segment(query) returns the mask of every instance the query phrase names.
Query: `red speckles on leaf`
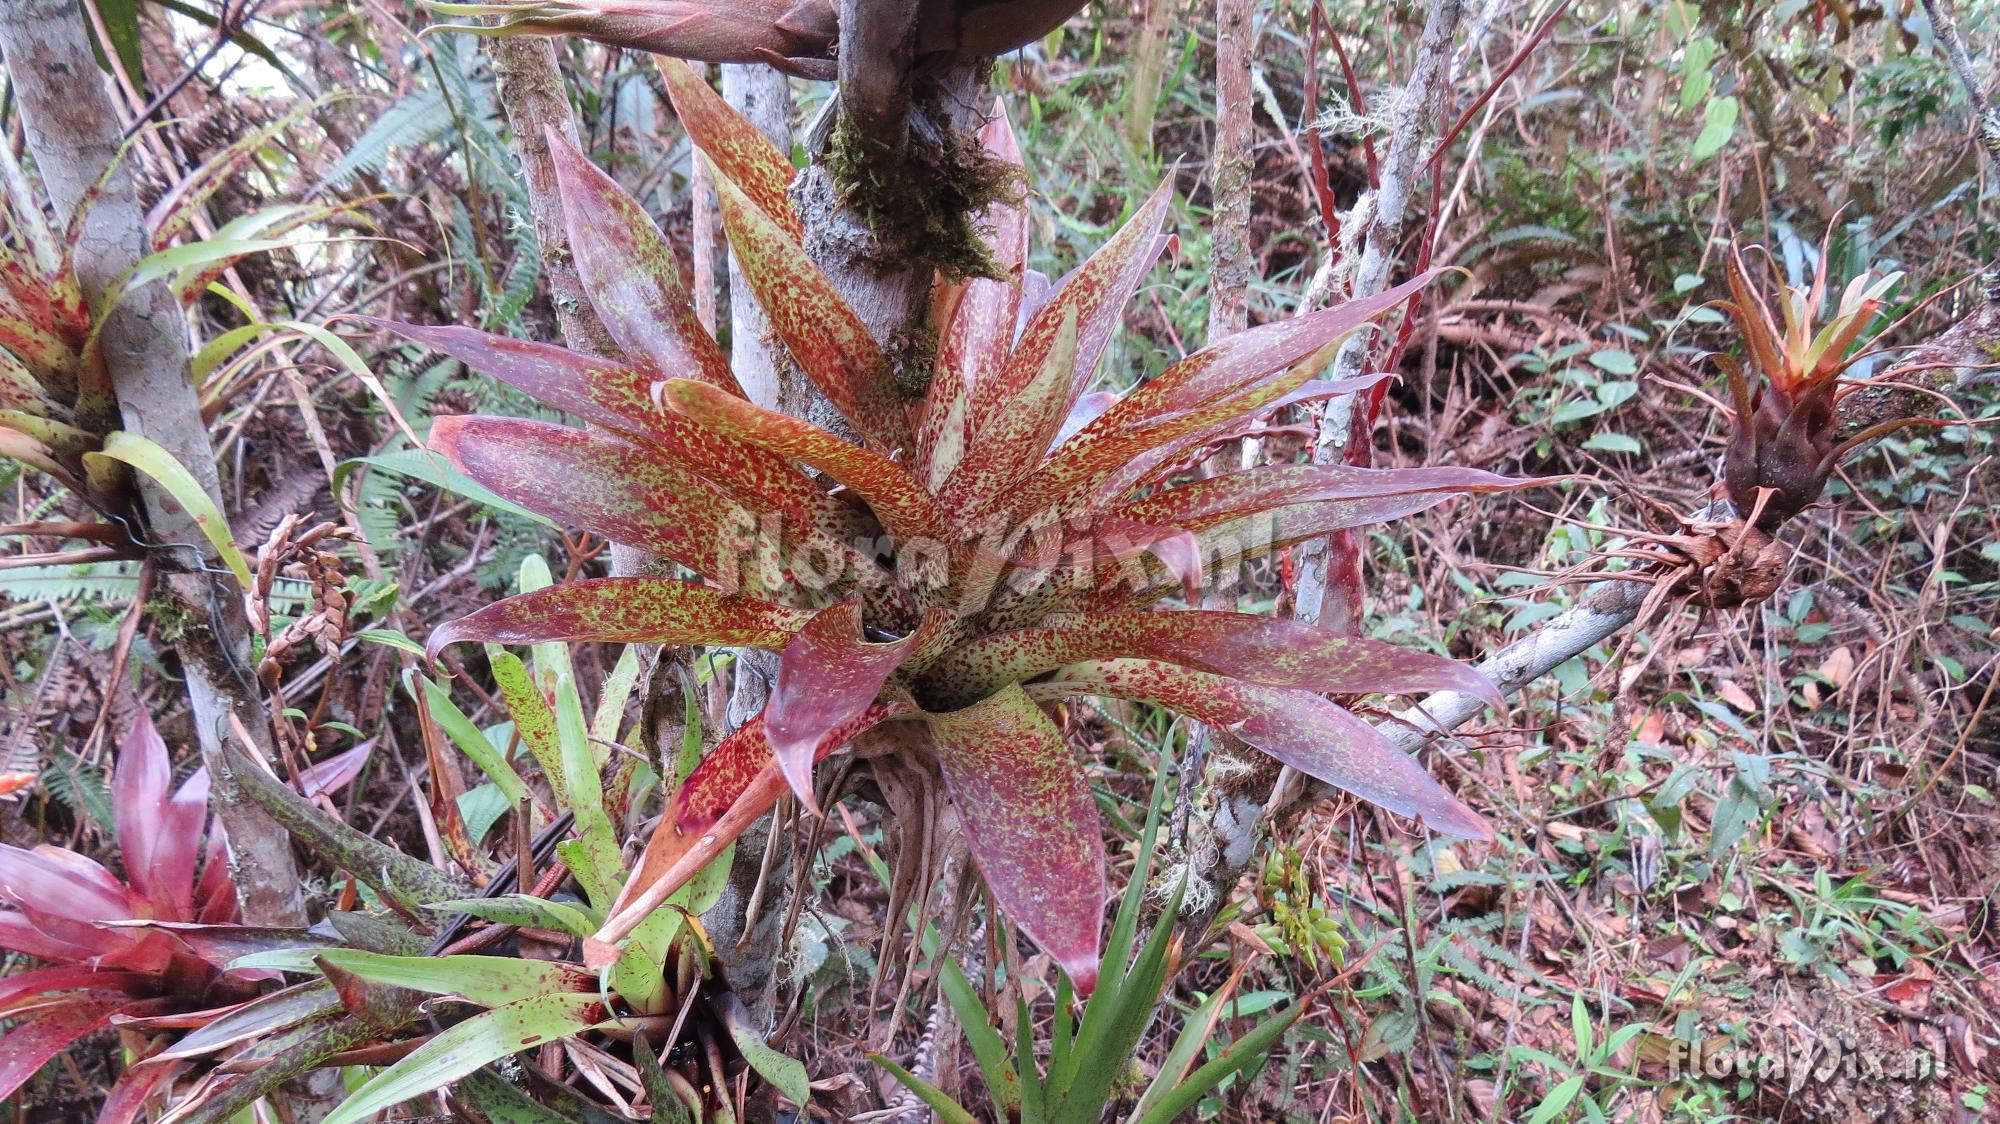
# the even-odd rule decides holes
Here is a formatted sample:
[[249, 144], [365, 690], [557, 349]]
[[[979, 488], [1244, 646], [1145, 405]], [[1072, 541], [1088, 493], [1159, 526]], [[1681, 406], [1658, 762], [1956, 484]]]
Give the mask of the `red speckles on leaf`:
[[836, 537], [850, 538], [857, 532], [848, 506], [828, 495], [782, 457], [694, 423], [677, 413], [661, 409], [651, 398], [657, 377], [626, 364], [594, 358], [548, 344], [528, 342], [466, 328], [421, 326], [369, 320], [507, 384], [556, 409], [658, 448], [671, 462], [707, 478], [740, 502], [760, 512], [773, 511], [801, 519]]
[[1026, 325], [1005, 364], [991, 376], [972, 382], [972, 427], [975, 434], [1003, 409], [1015, 409], [1014, 399], [1040, 377], [1049, 354], [1055, 348], [1064, 323], [1072, 316], [1076, 317], [1076, 348], [1069, 375], [1069, 386], [1056, 400], [1053, 419], [1037, 419], [1036, 423], [1055, 433], [1071, 402], [1082, 394], [1122, 316], [1130, 297], [1162, 245], [1157, 236], [1172, 197], [1170, 179], [1164, 182], [1121, 230], [1069, 276]]
[[550, 153], [560, 187], [565, 223], [578, 273], [601, 321], [630, 361], [659, 377], [693, 378], [741, 395], [726, 357], [701, 324], [679, 274], [679, 266], [669, 246], [640, 205], [551, 126], [548, 133]]
[[1437, 782], [1413, 759], [1347, 710], [1305, 691], [1253, 684], [1157, 661], [1127, 659], [1082, 664], [1068, 670], [1061, 679], [1028, 686], [1030, 696], [1045, 699], [1074, 695], [1094, 695], [1147, 701], [1175, 710], [1229, 733], [1299, 771], [1398, 814], [1419, 818], [1436, 832], [1488, 841], [1494, 837], [1485, 820]]
[[964, 455], [938, 496], [946, 510], [978, 510], [983, 498], [998, 495], [1035, 469], [1045, 456], [1067, 413], [1070, 378], [1078, 353], [1078, 320], [1073, 306], [1063, 318], [1039, 374], [1016, 394], [1004, 410], [994, 411], [969, 435]]
[[844, 441], [810, 423], [722, 393], [698, 383], [674, 379], [662, 389], [672, 407], [705, 426], [780, 455], [805, 462], [846, 485], [872, 509], [884, 529], [895, 538], [942, 540], [949, 534], [950, 522], [936, 500], [900, 465], [879, 454]]
[[787, 193], [796, 170], [766, 135], [714, 91], [703, 77], [680, 60], [661, 58], [657, 61], [676, 114], [696, 146], [711, 160], [717, 172], [739, 188], [747, 198], [798, 242], [802, 240], [802, 228]]
[[[723, 740], [673, 794], [633, 873], [619, 895], [598, 940], [614, 941], [628, 932], [649, 911], [683, 885], [777, 801], [787, 785], [775, 762], [766, 736], [765, 715], [760, 713]], [[902, 698], [884, 698], [820, 735], [813, 751], [814, 760], [823, 759], [878, 723], [915, 715], [915, 707]]]
[[1494, 492], [1536, 486], [1546, 481], [1506, 477], [1476, 469], [1447, 466], [1387, 469], [1307, 465], [1285, 465], [1254, 468], [1194, 481], [1130, 503], [1119, 509], [1119, 515], [1144, 522], [1200, 529], [1233, 517], [1286, 505], [1433, 493]]
[[698, 583], [658, 578], [605, 578], [583, 580], [529, 592], [490, 605], [434, 629], [427, 646], [431, 659], [447, 645], [468, 641], [520, 645], [556, 641], [741, 646], [780, 650], [814, 614], [728, 593]]
[[1026, 680], [1049, 670], [1082, 661], [1132, 657], [1155, 659], [1267, 685], [1338, 694], [1406, 694], [1445, 689], [1464, 691], [1500, 704], [1498, 692], [1482, 674], [1455, 661], [1364, 638], [1331, 632], [1296, 620], [1232, 612], [1185, 610], [1180, 611], [1079, 613], [1046, 626], [991, 634], [950, 651], [927, 671], [925, 686], [971, 698], [987, 693], [1005, 682]]
[[1101, 826], [1084, 772], [1052, 722], [1018, 685], [1010, 684], [991, 697], [960, 710], [930, 716], [930, 729], [949, 793], [963, 821], [970, 850], [994, 898], [1009, 919], [1061, 964], [1081, 995], [1093, 991], [1097, 979], [1106, 878]]
[[805, 625], [784, 649], [765, 715], [767, 741], [785, 778], [808, 809], [818, 809], [811, 785], [811, 767], [818, 747], [827, 732], [843, 727], [868, 710], [898, 667], [913, 653], [920, 641], [920, 631], [891, 642], [873, 643], [863, 636], [861, 602], [849, 601], [824, 609]]
[[437, 418], [432, 427], [430, 444], [474, 480], [500, 496], [567, 526], [578, 527], [611, 540], [641, 547], [705, 574], [717, 567], [715, 548], [739, 517], [740, 507], [695, 473], [675, 466], [656, 454], [615, 438], [549, 423], [528, 420], [469, 416]]
[[886, 355], [845, 299], [791, 235], [758, 208], [727, 178], [716, 178], [718, 202], [726, 233], [758, 302], [769, 315], [772, 326], [801, 369], [868, 443], [886, 455], [912, 446], [906, 410]]

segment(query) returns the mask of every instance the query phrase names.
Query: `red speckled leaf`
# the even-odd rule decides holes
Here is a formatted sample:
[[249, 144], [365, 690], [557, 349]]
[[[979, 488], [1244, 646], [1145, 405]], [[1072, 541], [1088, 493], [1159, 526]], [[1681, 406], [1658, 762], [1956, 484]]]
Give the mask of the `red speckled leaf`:
[[948, 511], [973, 510], [977, 499], [1000, 494], [1040, 465], [1067, 412], [1070, 378], [1079, 349], [1077, 314], [1073, 305], [1064, 316], [1038, 376], [1019, 390], [1003, 410], [991, 412], [970, 436], [960, 463], [939, 493], [939, 502]]
[[789, 187], [796, 172], [789, 160], [766, 135], [713, 90], [702, 76], [680, 60], [660, 57], [657, 62], [676, 113], [695, 145], [710, 159], [719, 173], [740, 189], [747, 198], [788, 233], [794, 242], [802, 240], [802, 228], [789, 198]]
[[1093, 991], [1098, 974], [1102, 915], [1106, 891], [1105, 856], [1098, 814], [1082, 766], [1046, 714], [1014, 683], [965, 709], [929, 716], [930, 728], [949, 794], [965, 826], [969, 849], [998, 905], [1016, 925], [1062, 965], [1080, 995]]
[[1382, 293], [1231, 335], [1185, 358], [1124, 397], [1078, 436], [1080, 440], [1095, 431], [1118, 431], [1178, 414], [1241, 391], [1262, 377], [1290, 365], [1342, 339], [1398, 306], [1432, 280], [1438, 271], [1432, 270]]
[[[599, 940], [614, 941], [695, 875], [710, 860], [774, 805], [788, 784], [774, 760], [766, 734], [765, 715], [759, 713], [719, 743], [672, 795], [633, 873], [614, 904]], [[917, 713], [905, 699], [885, 697], [846, 722], [823, 733], [814, 749], [814, 760], [823, 759], [877, 724]]]
[[864, 635], [861, 603], [853, 599], [827, 608], [811, 618], [783, 650], [777, 675], [765, 713], [767, 742], [785, 778], [807, 809], [818, 810], [810, 781], [815, 752], [827, 731], [839, 729], [870, 709], [896, 669], [916, 650], [922, 632], [914, 632], [892, 642], [869, 642]]
[[802, 370], [866, 441], [885, 454], [910, 447], [911, 442], [904, 404], [888, 360], [851, 307], [792, 237], [724, 177], [715, 180], [724, 226], [750, 286], [776, 332]]
[[1164, 418], [1121, 429], [1100, 426], [1133, 397], [1129, 395], [1062, 447], [1020, 485], [1004, 495], [1003, 506], [982, 509], [1007, 511], [1019, 517], [1046, 512], [1065, 517], [1093, 507], [1101, 494], [1122, 491], [1133, 474], [1134, 461], [1157, 461], [1201, 440], [1202, 435], [1251, 411], [1312, 379], [1322, 359], [1330, 360], [1336, 344], [1329, 343], [1313, 358], [1298, 364], [1279, 378], [1253, 384], [1246, 390]]
[[706, 481], [650, 451], [609, 436], [538, 421], [474, 416], [436, 418], [431, 431], [431, 446], [476, 481], [506, 499], [567, 526], [578, 527], [616, 542], [641, 547], [707, 575], [719, 569], [718, 547], [740, 521], [740, 507]]
[[701, 323], [680, 278], [678, 264], [669, 246], [640, 204], [551, 127], [548, 133], [550, 153], [558, 179], [567, 228], [578, 273], [604, 326], [631, 362], [658, 377], [689, 377], [741, 395], [727, 359]]
[[991, 634], [952, 650], [926, 671], [926, 682], [960, 697], [979, 697], [1007, 682], [1017, 682], [1065, 665], [1091, 660], [1137, 657], [1159, 660], [1268, 685], [1339, 694], [1406, 694], [1451, 688], [1502, 704], [1495, 687], [1477, 671], [1453, 660], [1360, 637], [1336, 633], [1290, 619], [1220, 611], [1180, 611], [1081, 613], [1038, 627]]
[[1432, 493], [1496, 492], [1537, 486], [1548, 481], [1506, 477], [1476, 469], [1450, 466], [1380, 469], [1339, 466], [1286, 465], [1260, 467], [1213, 477], [1171, 488], [1119, 508], [1121, 516], [1152, 523], [1198, 529], [1238, 516], [1287, 505]]
[[193, 916], [193, 890], [209, 788], [206, 771], [197, 772], [176, 793], [172, 789], [172, 764], [168, 749], [143, 708], [120, 745], [111, 787], [120, 849], [130, 886], [150, 902], [160, 917], [187, 918]]
[[846, 505], [831, 497], [779, 456], [695, 424], [651, 400], [655, 376], [626, 364], [590, 357], [549, 344], [514, 339], [463, 327], [411, 325], [363, 318], [501, 381], [558, 410], [652, 444], [755, 510], [782, 512], [805, 520], [843, 540], [857, 534], [854, 517]]
[[1124, 227], [1066, 279], [1027, 324], [1006, 363], [993, 376], [973, 382], [972, 424], [975, 433], [1000, 411], [1015, 409], [1014, 399], [1038, 378], [1068, 316], [1077, 317], [1077, 346], [1070, 373], [1070, 385], [1060, 397], [1052, 419], [1036, 419], [1053, 434], [1070, 405], [1085, 389], [1138, 283], [1164, 245], [1157, 236], [1172, 198], [1172, 180], [1163, 183]]
[[1059, 680], [1029, 685], [1029, 695], [1042, 700], [1081, 694], [1147, 701], [1175, 710], [1229, 733], [1299, 771], [1401, 815], [1417, 817], [1435, 831], [1464, 838], [1492, 840], [1492, 830], [1481, 817], [1442, 786], [1413, 759], [1347, 710], [1305, 691], [1259, 685], [1152, 660], [1115, 660], [1076, 665]]
[[691, 582], [654, 578], [607, 578], [576, 581], [510, 597], [437, 627], [426, 645], [432, 659], [446, 645], [468, 641], [523, 645], [555, 641], [742, 646], [781, 650], [814, 615], [809, 611], [783, 607]]
[[[1417, 492], [1403, 495], [1299, 504], [1207, 523], [1194, 533], [1209, 580], [1223, 589], [1244, 563], [1335, 531], [1388, 522], [1428, 509], [1454, 498], [1450, 492]], [[1047, 588], [1031, 596], [998, 600], [991, 628], [1036, 624], [1052, 610], [1047, 606], [1058, 601], [1098, 610], [1143, 606], [1179, 590], [1178, 578], [1143, 557], [1133, 561], [1147, 569], [1146, 579], [1135, 581], [1122, 572], [1110, 583], [1082, 567], [1055, 571]]]
[[871, 507], [883, 528], [895, 538], [943, 540], [949, 534], [950, 522], [936, 500], [900, 465], [877, 453], [842, 440], [812, 424], [686, 380], [672, 380], [664, 386], [664, 395], [674, 408], [697, 422], [782, 456], [802, 461], [842, 482]]

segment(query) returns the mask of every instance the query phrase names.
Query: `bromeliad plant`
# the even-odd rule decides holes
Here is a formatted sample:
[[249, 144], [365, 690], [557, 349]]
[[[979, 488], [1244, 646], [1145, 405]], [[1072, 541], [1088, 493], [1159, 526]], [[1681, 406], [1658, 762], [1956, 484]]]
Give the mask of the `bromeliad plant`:
[[[791, 164], [682, 63], [662, 63], [676, 108], [713, 170], [726, 231], [779, 342], [852, 429], [853, 441], [747, 400], [717, 343], [700, 326], [667, 244], [633, 199], [558, 136], [551, 139], [577, 270], [624, 359], [613, 361], [458, 327], [390, 326], [591, 424], [590, 430], [506, 417], [444, 417], [433, 423], [430, 445], [490, 491], [559, 522], [643, 550], [699, 576], [586, 579], [508, 599], [436, 629], [428, 644], [582, 641], [751, 647], [780, 653], [768, 708], [728, 736], [674, 793], [637, 869], [586, 950], [592, 963], [612, 963], [619, 942], [788, 790], [817, 809], [813, 764], [840, 749], [910, 753], [936, 772], [967, 825], [973, 855], [997, 904], [1088, 993], [1096, 981], [1106, 878], [1103, 839], [1085, 774], [1044, 706], [1087, 694], [1159, 704], [1217, 728], [1309, 775], [1453, 836], [1489, 838], [1486, 822], [1352, 712], [1324, 696], [1457, 689], [1497, 697], [1483, 677], [1455, 662], [1278, 618], [1161, 606], [1202, 576], [1308, 539], [1428, 508], [1455, 494], [1528, 484], [1466, 468], [1263, 467], [1176, 485], [1166, 476], [1247, 420], [1318, 394], [1374, 384], [1311, 381], [1339, 342], [1397, 306], [1424, 281], [1216, 341], [1095, 413], [1078, 409], [1130, 295], [1164, 246], [1165, 184], [1105, 246], [1041, 300], [1025, 284], [1026, 212], [1003, 202], [985, 214], [1003, 276], [936, 285], [936, 368], [920, 398], [906, 397], [891, 361], [806, 252], [788, 195]], [[1011, 132], [1000, 118], [982, 136], [994, 156], [1019, 165]], [[909, 738], [870, 737], [884, 723], [903, 727]]]
[[[214, 194], [299, 114], [252, 133], [221, 150], [166, 194], [147, 217], [147, 234], [156, 250], [101, 298], [94, 317], [73, 258], [95, 195], [87, 196], [65, 232], [52, 228], [11, 154], [0, 154], [0, 224], [15, 237], [13, 247], [0, 242], [0, 456], [16, 459], [48, 473], [104, 513], [123, 518], [132, 506], [118, 462], [133, 456], [114, 445], [112, 458], [95, 457], [117, 426], [117, 410], [99, 338], [104, 312], [143, 281], [164, 277], [181, 305], [192, 305], [235, 260], [283, 244], [276, 239], [347, 205], [279, 205], [246, 214], [220, 227], [211, 238], [175, 245], [191, 231]], [[240, 330], [221, 336], [193, 359], [197, 382], [211, 375], [250, 338]], [[219, 384], [203, 388], [206, 408], [219, 401]], [[142, 441], [126, 434], [126, 445]]]
[[[143, 711], [121, 743], [111, 785], [117, 841], [125, 870], [124, 880], [81, 853], [46, 845], [26, 850], [0, 844], [0, 947], [50, 963], [0, 979], [0, 1018], [17, 1024], [0, 1041], [0, 1100], [10, 1096], [46, 1062], [84, 1036], [114, 1023], [130, 1028], [132, 1043], [149, 1041], [148, 1028], [194, 1026], [253, 996], [261, 973], [224, 970], [228, 958], [198, 936], [231, 929], [238, 917], [236, 896], [216, 827], [202, 841], [209, 785], [206, 773], [197, 773], [175, 789], [168, 749]], [[123, 1124], [137, 1119], [153, 1092], [177, 1073], [177, 1066], [130, 1066], [108, 1090], [98, 1124]]]

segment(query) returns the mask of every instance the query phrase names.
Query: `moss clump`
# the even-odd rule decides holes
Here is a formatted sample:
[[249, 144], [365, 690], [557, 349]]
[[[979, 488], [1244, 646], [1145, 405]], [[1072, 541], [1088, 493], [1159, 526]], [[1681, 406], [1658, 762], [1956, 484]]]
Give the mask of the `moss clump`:
[[1004, 274], [977, 225], [975, 216], [990, 204], [1019, 202], [1024, 192], [1020, 169], [954, 132], [945, 129], [941, 143], [921, 143], [914, 138], [901, 155], [855, 132], [844, 117], [835, 127], [826, 159], [841, 201], [855, 211], [886, 249], [923, 260], [955, 282], [978, 276], [1004, 280]]

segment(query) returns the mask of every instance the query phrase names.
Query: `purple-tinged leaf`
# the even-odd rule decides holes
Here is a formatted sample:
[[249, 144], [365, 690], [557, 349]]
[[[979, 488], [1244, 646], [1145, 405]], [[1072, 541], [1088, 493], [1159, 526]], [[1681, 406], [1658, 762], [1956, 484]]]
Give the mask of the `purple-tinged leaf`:
[[147, 1013], [166, 1008], [172, 1001], [165, 999], [134, 1001], [128, 997], [85, 991], [73, 1000], [55, 1007], [18, 1026], [0, 1039], [0, 1101], [9, 1098], [48, 1061], [84, 1035], [108, 1025], [113, 1015], [119, 1013]]
[[802, 461], [838, 480], [869, 505], [884, 529], [897, 539], [942, 541], [950, 536], [950, 520], [941, 506], [902, 466], [880, 454], [842, 440], [812, 424], [686, 380], [668, 381], [663, 392], [673, 407], [695, 421], [782, 456]]
[[60, 963], [72, 960], [81, 953], [86, 957], [95, 954], [90, 948], [80, 949], [74, 942], [51, 934], [38, 927], [27, 915], [15, 910], [0, 909], [0, 948], [44, 960]]
[[100, 992], [120, 992], [138, 996], [157, 985], [157, 979], [150, 974], [65, 964], [18, 972], [0, 978], [0, 1010], [10, 1009], [22, 998], [62, 991], [89, 990]]
[[1063, 966], [1080, 995], [1094, 990], [1099, 968], [1101, 924], [1106, 891], [1105, 852], [1095, 804], [1079, 762], [1053, 723], [1018, 685], [1011, 683], [992, 696], [963, 709], [929, 716], [929, 726], [949, 795], [962, 820], [969, 848], [994, 899], [1010, 919]]
[[1120, 507], [1119, 514], [1131, 519], [1198, 530], [1232, 518], [1287, 505], [1436, 493], [1449, 494], [1496, 492], [1534, 487], [1548, 482], [1534, 479], [1506, 477], [1476, 469], [1452, 466], [1382, 469], [1341, 466], [1285, 465], [1254, 468], [1182, 484]]
[[888, 359], [844, 297], [792, 237], [723, 176], [714, 181], [727, 236], [759, 305], [767, 312], [774, 330], [805, 374], [866, 441], [886, 455], [910, 448], [911, 440], [905, 407]]
[[674, 253], [639, 203], [551, 127], [548, 133], [549, 150], [560, 188], [568, 233], [579, 276], [601, 321], [628, 360], [657, 377], [678, 377], [698, 380], [738, 395], [742, 393], [726, 357], [702, 324], [681, 280]]
[[1037, 627], [990, 634], [953, 649], [926, 670], [926, 684], [960, 698], [981, 696], [1008, 682], [1024, 681], [1049, 670], [1084, 661], [1134, 657], [1158, 660], [1267, 685], [1336, 694], [1408, 694], [1447, 689], [1469, 693], [1502, 706], [1498, 691], [1481, 673], [1456, 661], [1326, 629], [1291, 619], [1222, 611], [1179, 611], [1079, 613]]
[[742, 646], [781, 650], [814, 615], [809, 611], [783, 607], [691, 582], [652, 578], [604, 578], [575, 581], [511, 597], [439, 626], [430, 636], [426, 649], [432, 658], [447, 645], [470, 641], [520, 646], [554, 641]]
[[273, 1033], [338, 1008], [341, 1002], [324, 980], [315, 980], [287, 987], [242, 1004], [179, 1039], [151, 1059], [181, 1060], [194, 1058]]
[[1051, 699], [1072, 695], [1093, 695], [1144, 701], [1175, 710], [1228, 733], [1301, 772], [1400, 815], [1415, 817], [1437, 832], [1470, 839], [1491, 840], [1494, 835], [1484, 819], [1438, 783], [1416, 761], [1348, 711], [1309, 692], [1254, 684], [1153, 660], [1123, 659], [1082, 664], [1068, 669], [1060, 679], [1032, 684], [1025, 688], [1032, 698]]
[[194, 882], [208, 795], [207, 773], [198, 773], [177, 793], [170, 794], [172, 766], [168, 750], [143, 708], [120, 746], [112, 783], [114, 813], [120, 847], [130, 886], [149, 901], [162, 917], [183, 918], [192, 917]]
[[20, 911], [40, 931], [76, 946], [67, 960], [97, 956], [121, 966], [142, 939], [134, 934], [97, 929], [94, 922], [129, 918], [135, 914], [133, 895], [106, 870], [86, 857], [44, 845], [31, 851], [0, 844], [0, 898]]
[[375, 739], [369, 739], [341, 753], [334, 755], [301, 770], [298, 777], [298, 787], [302, 795], [309, 799], [332, 794], [352, 783], [364, 767], [375, 745]]
[[1229, 422], [1311, 379], [1321, 356], [1330, 361], [1335, 345], [1331, 343], [1313, 359], [1299, 364], [1281, 377], [1251, 385], [1249, 389], [1176, 414], [1125, 429], [1099, 428], [1132, 398], [1130, 394], [1055, 453], [1015, 489], [1003, 495], [999, 506], [986, 508], [1025, 515], [1045, 512], [1064, 517], [1093, 508], [1100, 496], [1117, 493], [1129, 485], [1134, 463], [1155, 462], [1199, 442], [1215, 425]]
[[1227, 336], [1180, 361], [1124, 397], [1079, 436], [1086, 439], [1094, 432], [1125, 430], [1190, 411], [1245, 390], [1266, 375], [1289, 366], [1349, 336], [1391, 310], [1428, 284], [1438, 271], [1432, 270], [1382, 293]]
[[197, 912], [195, 920], [206, 923], [233, 923], [240, 920], [239, 905], [227, 859], [226, 834], [218, 817], [209, 821], [202, 862], [202, 869], [195, 893]]
[[171, 1084], [188, 1067], [186, 1062], [160, 1062], [153, 1058], [147, 1058], [152, 1064], [140, 1064], [129, 1067], [110, 1087], [95, 1119], [95, 1124], [137, 1124], [153, 1097]]
[[795, 242], [803, 240], [803, 230], [789, 196], [789, 188], [796, 171], [768, 136], [713, 91], [705, 79], [682, 61], [662, 57], [657, 62], [676, 114], [693, 143], [709, 158], [718, 173], [739, 188], [754, 205], [786, 231]]
[[578, 527], [618, 543], [641, 547], [702, 573], [715, 573], [722, 561], [715, 553], [732, 526], [742, 522], [742, 509], [704, 479], [644, 449], [612, 437], [539, 421], [475, 416], [451, 416], [434, 420], [430, 444], [465, 474], [502, 497], [566, 526]]
[[799, 630], [781, 654], [778, 672], [764, 716], [767, 741], [779, 768], [805, 808], [818, 812], [810, 772], [825, 733], [842, 728], [870, 709], [893, 673], [918, 647], [922, 630], [889, 642], [871, 642], [863, 635], [862, 606], [856, 599], [823, 609]]
[[652, 401], [655, 377], [629, 365], [590, 357], [545, 343], [522, 341], [462, 327], [422, 326], [368, 319], [369, 323], [391, 330], [501, 381], [558, 410], [658, 447], [679, 465], [706, 478], [740, 502], [759, 511], [776, 511], [800, 518], [836, 537], [851, 538], [855, 529], [852, 513], [781, 458], [755, 446], [704, 428]]

